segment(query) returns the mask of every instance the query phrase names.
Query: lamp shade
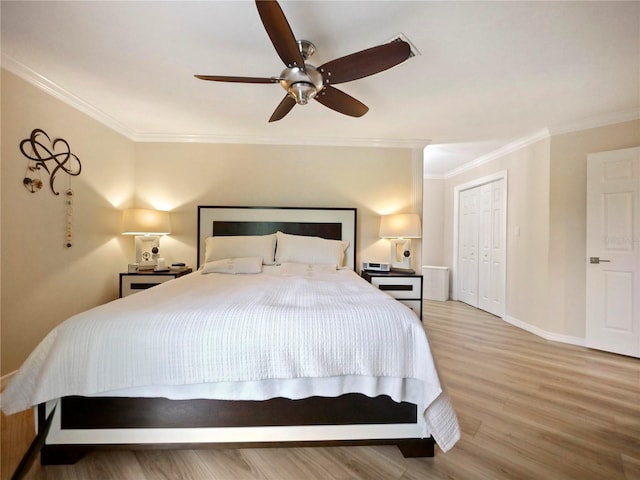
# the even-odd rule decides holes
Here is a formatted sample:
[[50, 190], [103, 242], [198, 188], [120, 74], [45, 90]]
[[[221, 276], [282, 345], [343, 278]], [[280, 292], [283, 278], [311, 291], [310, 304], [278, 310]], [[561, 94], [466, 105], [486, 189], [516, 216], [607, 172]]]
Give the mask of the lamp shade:
[[166, 235], [171, 233], [170, 213], [166, 211], [159, 211], [147, 209], [128, 209], [123, 212], [123, 222], [122, 235], [145, 235], [149, 234], [158, 235]]
[[397, 214], [381, 216], [379, 236], [382, 238], [421, 238], [421, 225], [419, 216], [414, 213], [409, 214]]

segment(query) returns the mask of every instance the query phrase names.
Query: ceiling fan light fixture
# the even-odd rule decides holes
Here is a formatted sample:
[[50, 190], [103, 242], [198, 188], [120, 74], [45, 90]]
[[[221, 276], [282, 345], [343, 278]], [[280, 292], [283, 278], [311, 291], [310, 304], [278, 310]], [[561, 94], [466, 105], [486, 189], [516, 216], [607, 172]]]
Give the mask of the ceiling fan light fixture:
[[294, 98], [297, 104], [303, 105], [307, 104], [309, 100], [313, 99], [317, 95], [317, 91], [316, 87], [312, 84], [307, 82], [297, 82], [290, 86], [289, 92]]

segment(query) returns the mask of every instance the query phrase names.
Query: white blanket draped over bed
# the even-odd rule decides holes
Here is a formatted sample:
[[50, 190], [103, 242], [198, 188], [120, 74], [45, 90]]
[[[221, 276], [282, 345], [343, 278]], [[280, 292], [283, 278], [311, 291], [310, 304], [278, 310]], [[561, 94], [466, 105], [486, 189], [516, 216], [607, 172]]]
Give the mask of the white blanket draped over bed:
[[210, 274], [193, 273], [160, 285], [141, 293], [120, 299], [71, 317], [51, 332], [30, 356], [2, 395], [2, 409], [7, 415], [43, 402], [68, 395], [139, 396], [162, 396], [170, 398], [206, 398], [260, 400], [273, 397], [302, 398], [314, 395], [333, 396], [356, 392], [371, 396], [386, 394], [396, 401], [411, 401], [423, 409], [428, 429], [443, 450], [450, 448], [459, 438], [457, 419], [441, 387], [423, 327], [412, 311], [348, 270], [309, 275], [284, 275], [278, 267], [265, 267], [263, 273], [250, 275]]

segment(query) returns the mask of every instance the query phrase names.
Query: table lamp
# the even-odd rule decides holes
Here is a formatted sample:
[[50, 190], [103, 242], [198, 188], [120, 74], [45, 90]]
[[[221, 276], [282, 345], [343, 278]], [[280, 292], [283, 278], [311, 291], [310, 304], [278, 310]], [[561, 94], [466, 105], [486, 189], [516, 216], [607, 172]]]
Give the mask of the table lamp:
[[407, 273], [415, 273], [411, 266], [411, 238], [421, 238], [421, 225], [419, 216], [414, 213], [410, 214], [394, 214], [381, 216], [379, 236], [390, 240], [391, 244], [391, 253], [390, 266], [391, 270], [400, 271]]
[[122, 235], [135, 235], [136, 255], [136, 261], [139, 269], [152, 269], [158, 267], [164, 269], [164, 265], [158, 265], [160, 236], [171, 234], [170, 212], [147, 209], [128, 209], [123, 211], [123, 222]]

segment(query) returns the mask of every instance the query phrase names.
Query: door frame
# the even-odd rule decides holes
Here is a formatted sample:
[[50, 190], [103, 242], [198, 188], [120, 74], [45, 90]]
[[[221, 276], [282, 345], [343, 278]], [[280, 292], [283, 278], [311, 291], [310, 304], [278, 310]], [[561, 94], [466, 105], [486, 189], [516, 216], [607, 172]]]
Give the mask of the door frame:
[[454, 187], [453, 216], [453, 257], [451, 273], [451, 281], [452, 291], [451, 298], [458, 301], [458, 270], [459, 214], [459, 198], [460, 192], [496, 181], [500, 180], [504, 180], [505, 196], [505, 206], [503, 232], [503, 243], [505, 247], [504, 270], [505, 275], [504, 290], [503, 294], [505, 303], [503, 319], [507, 314], [506, 280], [507, 264], [507, 232], [508, 200], [508, 170], [502, 170], [495, 173], [475, 179], [460, 185]]

